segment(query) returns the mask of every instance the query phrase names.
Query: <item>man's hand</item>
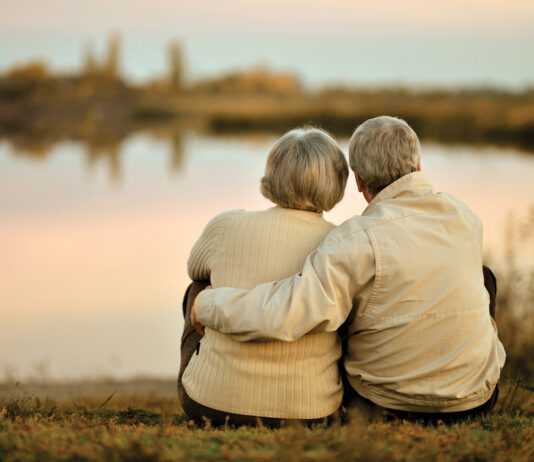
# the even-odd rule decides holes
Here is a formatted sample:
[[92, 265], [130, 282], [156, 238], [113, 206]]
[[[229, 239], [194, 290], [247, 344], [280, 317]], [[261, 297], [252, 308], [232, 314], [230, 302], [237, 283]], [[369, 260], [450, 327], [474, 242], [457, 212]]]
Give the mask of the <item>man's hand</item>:
[[[205, 334], [204, 326], [198, 321], [197, 314], [197, 302], [198, 298], [203, 291], [196, 296], [196, 297], [194, 301], [193, 308], [191, 311], [191, 322], [193, 326], [197, 331], [200, 335], [204, 336]], [[213, 287], [211, 285], [205, 288], [205, 290], [210, 289]]]
[[200, 335], [204, 336], [205, 334], [204, 326], [200, 323], [198, 321], [196, 316], [196, 312], [197, 311], [193, 310], [191, 312], [191, 322], [193, 326]]

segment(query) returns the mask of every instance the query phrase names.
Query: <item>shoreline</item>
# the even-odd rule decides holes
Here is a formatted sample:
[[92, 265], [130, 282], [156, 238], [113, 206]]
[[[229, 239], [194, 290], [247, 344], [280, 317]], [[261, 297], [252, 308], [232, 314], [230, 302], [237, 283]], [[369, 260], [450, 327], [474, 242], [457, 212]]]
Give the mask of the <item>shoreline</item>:
[[408, 89], [400, 87], [380, 88], [352, 87], [327, 88], [307, 91], [296, 85], [281, 85], [281, 77], [269, 74], [243, 74], [229, 82], [223, 78], [187, 86], [171, 87], [163, 83], [134, 86], [117, 77], [98, 74], [61, 75], [47, 74], [45, 69], [30, 65], [0, 77], [0, 137], [39, 147], [64, 139], [82, 140], [97, 146], [116, 144], [132, 133], [143, 130], [161, 131], [176, 134], [191, 129], [212, 134], [282, 133], [292, 128], [306, 124], [319, 126], [339, 137], [350, 136], [357, 125], [369, 118], [385, 114], [404, 118], [423, 139], [447, 143], [485, 144], [514, 147], [534, 152], [534, 88], [517, 92], [489, 88], [471, 89]]
[[178, 398], [177, 389], [177, 379], [172, 378], [141, 377], [129, 379], [95, 379], [64, 381], [57, 381], [53, 380], [39, 382], [35, 381], [19, 382], [0, 382], [0, 400], [6, 400], [23, 397], [36, 398], [43, 400], [49, 399], [54, 401], [65, 402], [83, 398], [99, 398], [113, 396], [147, 396], [168, 399]]

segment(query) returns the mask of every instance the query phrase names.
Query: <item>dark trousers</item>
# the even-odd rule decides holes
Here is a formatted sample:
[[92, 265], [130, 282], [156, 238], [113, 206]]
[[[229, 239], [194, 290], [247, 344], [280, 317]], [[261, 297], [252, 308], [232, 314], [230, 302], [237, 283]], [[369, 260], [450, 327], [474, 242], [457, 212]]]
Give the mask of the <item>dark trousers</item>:
[[[344, 396], [343, 401], [346, 408], [357, 408], [365, 410], [366, 413], [373, 415], [380, 415], [390, 419], [419, 420], [431, 423], [440, 420], [447, 422], [452, 422], [457, 421], [487, 413], [495, 406], [499, 393], [498, 384], [494, 390], [488, 401], [477, 407], [472, 409], [458, 412], [438, 413], [412, 412], [395, 410], [381, 407], [358, 394], [349, 383], [344, 368], [340, 367], [341, 372], [344, 384]], [[489, 310], [491, 317], [495, 320], [495, 304], [497, 289], [497, 284], [495, 276], [489, 267], [483, 266], [484, 283], [490, 299]]]
[[[184, 318], [184, 327], [181, 342], [181, 361], [178, 379], [178, 393], [181, 405], [186, 415], [200, 424], [208, 421], [213, 425], [217, 426], [224, 425], [231, 425], [235, 426], [244, 425], [252, 426], [261, 423], [263, 425], [271, 427], [278, 427], [284, 423], [289, 423], [295, 419], [282, 419], [266, 417], [237, 414], [214, 409], [207, 407], [195, 401], [187, 395], [182, 383], [182, 376], [193, 355], [198, 353], [201, 343], [202, 336], [196, 331], [191, 322], [191, 313], [193, 303], [197, 295], [209, 285], [209, 281], [193, 282], [188, 288], [184, 296], [182, 307]], [[322, 423], [325, 419], [308, 419], [298, 421], [305, 424]]]

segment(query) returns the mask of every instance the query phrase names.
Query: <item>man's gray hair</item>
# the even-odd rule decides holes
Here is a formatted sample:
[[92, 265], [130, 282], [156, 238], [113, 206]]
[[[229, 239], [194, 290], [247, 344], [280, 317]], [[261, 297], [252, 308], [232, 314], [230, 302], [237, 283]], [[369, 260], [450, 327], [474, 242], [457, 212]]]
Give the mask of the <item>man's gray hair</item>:
[[420, 144], [417, 136], [413, 129], [402, 119], [386, 116], [380, 116], [366, 121], [357, 127], [350, 140], [349, 147], [349, 158], [351, 169], [357, 173], [371, 195], [375, 195], [387, 186], [408, 173], [417, 171], [420, 160]]
[[327, 211], [333, 208], [343, 197], [348, 175], [348, 165], [345, 156], [334, 139], [327, 133], [321, 129], [310, 127], [304, 127], [289, 131], [278, 140], [271, 150], [267, 160], [265, 174], [261, 181], [261, 192], [266, 198], [283, 207], [311, 211]]

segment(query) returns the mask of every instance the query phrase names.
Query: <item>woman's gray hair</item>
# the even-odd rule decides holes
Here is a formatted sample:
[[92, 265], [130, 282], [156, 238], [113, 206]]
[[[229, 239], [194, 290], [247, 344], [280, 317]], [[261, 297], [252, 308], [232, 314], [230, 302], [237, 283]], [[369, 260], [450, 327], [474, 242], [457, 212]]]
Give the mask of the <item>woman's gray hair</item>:
[[371, 195], [375, 195], [387, 186], [408, 173], [417, 171], [420, 163], [420, 144], [417, 136], [413, 129], [402, 119], [386, 116], [380, 116], [366, 121], [357, 127], [350, 140], [349, 147], [349, 158], [351, 169], [357, 173]]
[[281, 207], [313, 211], [327, 211], [333, 208], [343, 197], [348, 175], [348, 166], [345, 156], [333, 138], [323, 130], [311, 127], [304, 127], [289, 131], [278, 140], [269, 153], [264, 176], [261, 180], [261, 193], [268, 199]]

